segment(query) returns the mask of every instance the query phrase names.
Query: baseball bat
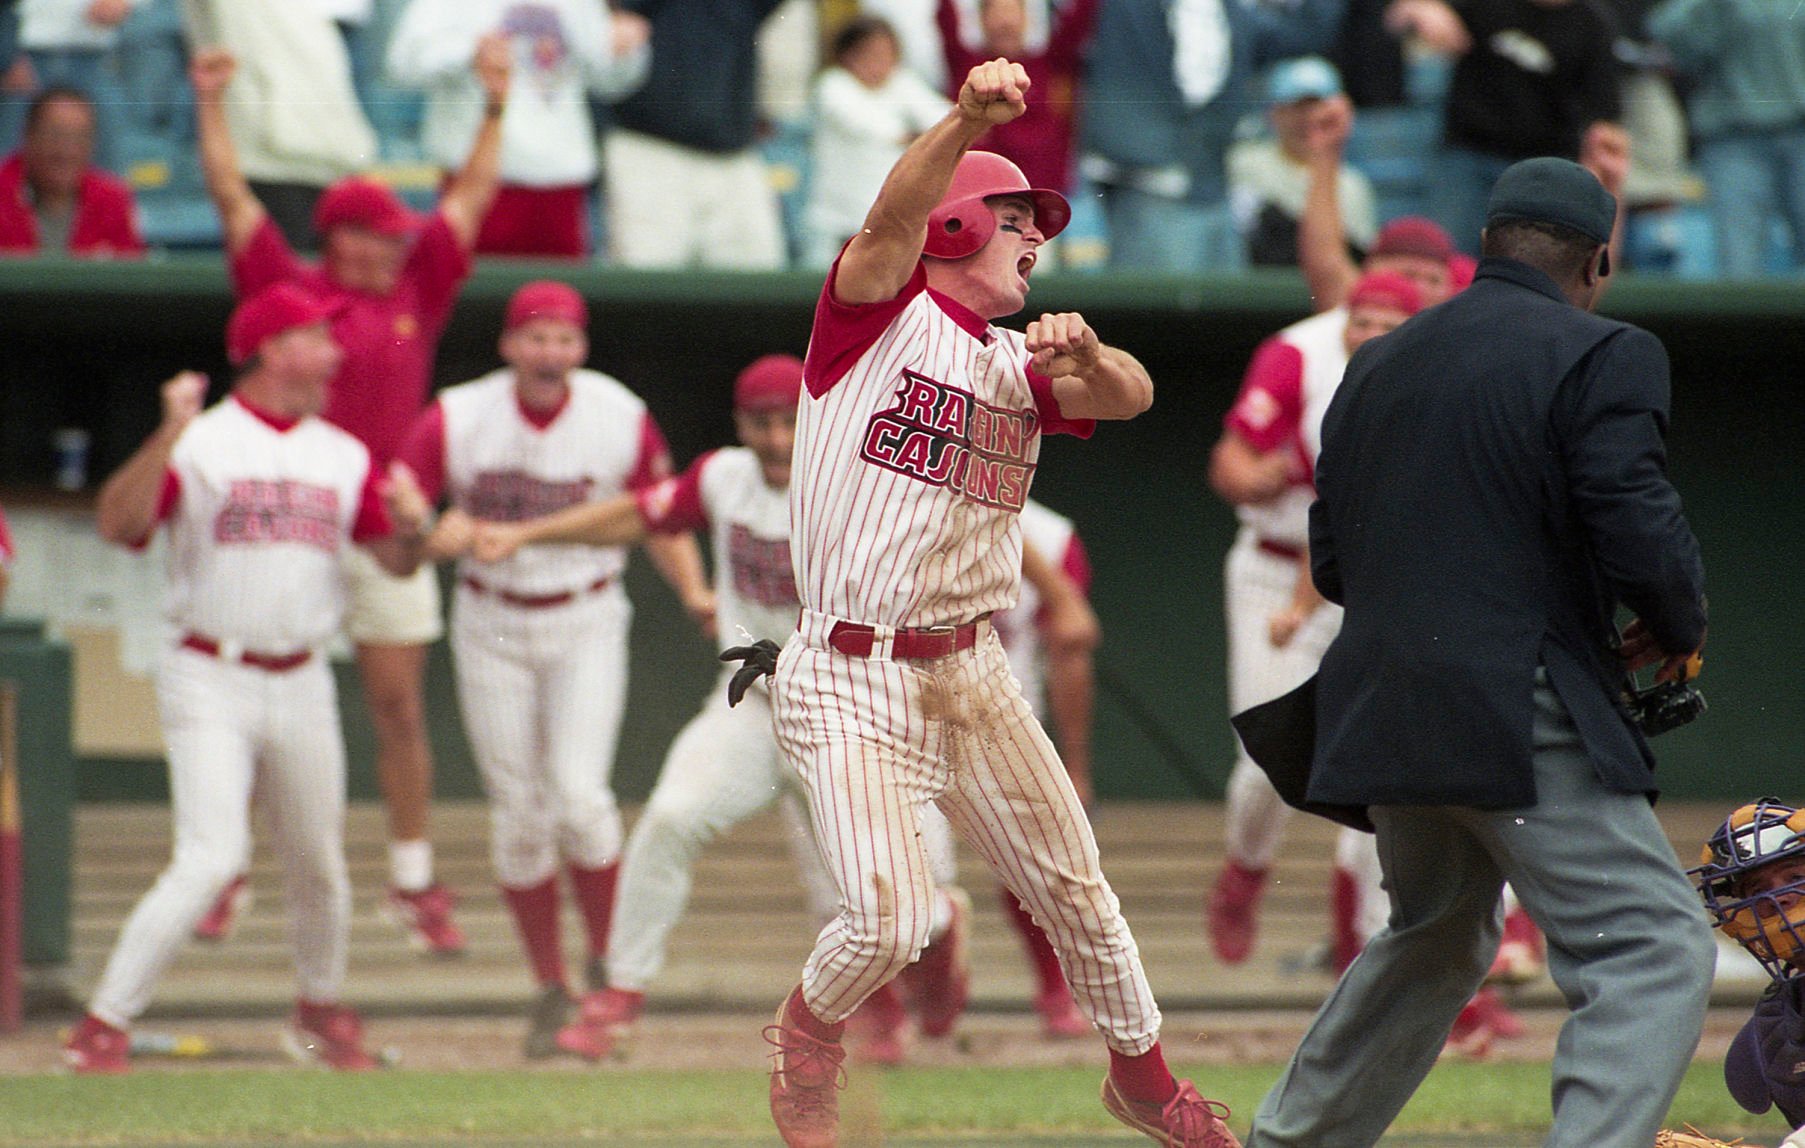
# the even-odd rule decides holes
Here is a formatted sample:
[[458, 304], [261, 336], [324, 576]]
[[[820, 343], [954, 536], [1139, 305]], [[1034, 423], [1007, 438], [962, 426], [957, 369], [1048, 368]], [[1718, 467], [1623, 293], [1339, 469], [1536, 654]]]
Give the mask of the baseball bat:
[[22, 960], [22, 854], [21, 815], [17, 782], [17, 685], [11, 681], [0, 682], [0, 1032], [16, 1032], [23, 1022]]

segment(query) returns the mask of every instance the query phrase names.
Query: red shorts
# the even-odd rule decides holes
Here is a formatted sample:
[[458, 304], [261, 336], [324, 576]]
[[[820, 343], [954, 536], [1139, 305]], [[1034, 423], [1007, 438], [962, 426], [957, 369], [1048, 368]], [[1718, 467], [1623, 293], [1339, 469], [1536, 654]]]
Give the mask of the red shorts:
[[475, 248], [477, 255], [583, 257], [590, 253], [588, 184], [537, 189], [503, 184], [482, 224]]

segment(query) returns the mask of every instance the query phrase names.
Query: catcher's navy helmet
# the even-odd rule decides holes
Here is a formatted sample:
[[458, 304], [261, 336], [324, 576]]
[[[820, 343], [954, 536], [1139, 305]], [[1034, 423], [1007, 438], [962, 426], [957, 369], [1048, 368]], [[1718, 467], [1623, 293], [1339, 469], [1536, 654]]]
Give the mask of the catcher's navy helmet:
[[970, 151], [960, 158], [948, 191], [929, 215], [924, 254], [942, 259], [959, 259], [979, 251], [995, 232], [997, 219], [984, 202], [987, 198], [1009, 195], [1023, 196], [1034, 204], [1036, 228], [1049, 240], [1065, 228], [1072, 214], [1068, 201], [1057, 191], [1031, 187], [1024, 173], [1011, 161], [992, 152]]
[[1748, 949], [1777, 981], [1805, 974], [1805, 869], [1792, 882], [1755, 892], [1748, 876], [1763, 867], [1790, 860], [1805, 860], [1805, 811], [1768, 797], [1734, 810], [1712, 835], [1702, 851], [1701, 864], [1690, 872], [1717, 926]]

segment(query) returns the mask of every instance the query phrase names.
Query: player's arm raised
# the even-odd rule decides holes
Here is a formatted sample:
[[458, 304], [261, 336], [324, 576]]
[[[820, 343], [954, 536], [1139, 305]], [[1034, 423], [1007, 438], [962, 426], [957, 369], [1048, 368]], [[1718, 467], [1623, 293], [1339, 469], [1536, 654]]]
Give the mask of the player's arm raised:
[[1103, 343], [1080, 314], [1070, 312], [1044, 315], [1029, 324], [1024, 335], [1034, 369], [1051, 379], [1061, 414], [1072, 419], [1130, 419], [1149, 409], [1153, 398], [1153, 382], [1143, 365], [1127, 351]]
[[471, 65], [485, 93], [485, 111], [466, 162], [452, 178], [440, 200], [438, 209], [460, 245], [467, 250], [474, 248], [483, 221], [499, 188], [502, 121], [511, 85], [512, 53], [511, 38], [499, 30], [485, 35], [479, 42]]
[[945, 117], [914, 140], [891, 169], [859, 233], [852, 238], [840, 258], [834, 284], [834, 299], [843, 304], [866, 304], [892, 299], [907, 285], [924, 251], [928, 216], [948, 190], [960, 157], [993, 125], [1010, 122], [1025, 112], [1029, 78], [1021, 66], [1000, 58], [974, 67], [962, 85], [957, 102]]
[[172, 452], [185, 427], [197, 416], [204, 405], [208, 383], [206, 375], [184, 370], [161, 384], [162, 417], [157, 428], [133, 454], [109, 477], [99, 492], [96, 511], [96, 526], [103, 540], [120, 545], [133, 546], [143, 543], [155, 528]]
[[225, 113], [225, 94], [236, 72], [236, 59], [228, 49], [215, 47], [195, 51], [188, 71], [194, 92], [198, 151], [205, 182], [220, 219], [227, 253], [233, 255], [245, 247], [267, 214], [243, 174]]

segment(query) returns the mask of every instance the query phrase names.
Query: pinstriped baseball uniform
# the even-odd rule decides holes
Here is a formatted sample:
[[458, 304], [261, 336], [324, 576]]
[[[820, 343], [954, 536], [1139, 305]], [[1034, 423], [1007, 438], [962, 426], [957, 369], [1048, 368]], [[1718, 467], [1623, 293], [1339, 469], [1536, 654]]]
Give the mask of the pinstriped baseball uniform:
[[354, 437], [315, 417], [292, 422], [259, 414], [234, 396], [194, 418], [174, 448], [158, 513], [169, 527], [167, 617], [174, 631], [157, 682], [169, 767], [175, 840], [172, 863], [131, 912], [90, 1004], [95, 1017], [122, 1028], [143, 1011], [161, 974], [249, 852], [249, 802], [254, 785], [273, 834], [291, 914], [300, 998], [316, 1002], [336, 1002], [345, 974], [351, 896], [343, 848], [345, 761], [332, 675], [319, 651], [337, 630], [345, 605], [339, 561], [346, 542], [387, 534], [389, 522], [374, 492], [369, 453]]
[[[802, 794], [798, 777], [783, 762], [772, 732], [769, 692], [761, 681], [733, 708], [726, 701], [726, 685], [736, 666], [726, 669], [698, 713], [679, 734], [667, 754], [656, 785], [626, 845], [608, 955], [608, 982], [613, 988], [643, 992], [664, 966], [666, 940], [687, 902], [693, 859], [709, 840], [784, 797]], [[793, 631], [798, 607], [791, 564], [789, 491], [766, 483], [754, 452], [736, 446], [704, 454], [681, 475], [648, 488], [637, 497], [642, 516], [655, 533], [708, 529], [713, 556], [717, 627], [722, 648], [768, 637], [778, 639]], [[838, 897], [805, 818], [791, 826], [791, 844], [814, 914], [823, 924], [837, 913]], [[952, 880], [950, 841], [941, 845], [937, 879]]]
[[[935, 801], [958, 833], [1020, 897], [1054, 940], [1077, 1000], [1119, 1053], [1142, 1053], [1156, 1044], [1160, 1019], [1131, 935], [1102, 871], [1087, 819], [1053, 747], [1017, 688], [988, 616], [1015, 603], [1020, 576], [1022, 510], [1044, 431], [1089, 434], [1091, 423], [1061, 418], [1048, 380], [1030, 374], [1022, 335], [993, 327], [957, 302], [928, 290], [919, 264], [907, 287], [889, 302], [852, 307], [833, 300], [833, 270], [818, 303], [797, 430], [790, 497], [801, 620], [780, 658], [772, 692], [778, 741], [809, 793], [819, 844], [844, 900], [840, 914], [822, 933], [802, 975], [805, 1004], [822, 1021], [837, 1022], [915, 957], [928, 939], [934, 888], [918, 832], [924, 804]], [[939, 657], [894, 657], [898, 629], [964, 625], [974, 644]]]
[[[609, 783], [626, 690], [627, 638], [632, 610], [619, 580], [627, 562], [625, 547], [533, 545], [496, 564], [461, 560], [450, 635], [461, 713], [492, 804], [491, 852], [497, 879], [509, 889], [535, 886], [555, 873], [561, 859], [592, 870], [616, 861], [622, 844], [621, 818]], [[444, 493], [452, 505], [479, 519], [514, 522], [648, 485], [670, 474], [668, 450], [643, 401], [612, 377], [585, 368], [570, 372], [568, 401], [546, 419], [529, 415], [516, 399], [514, 371], [505, 368], [441, 392], [410, 434], [401, 456], [414, 467], [429, 498]]]

